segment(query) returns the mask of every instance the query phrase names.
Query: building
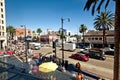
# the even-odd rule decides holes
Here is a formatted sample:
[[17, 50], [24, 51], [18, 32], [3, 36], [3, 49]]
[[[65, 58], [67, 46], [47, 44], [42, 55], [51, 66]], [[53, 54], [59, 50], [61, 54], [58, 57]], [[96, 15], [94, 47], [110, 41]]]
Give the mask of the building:
[[[85, 43], [88, 43], [93, 44], [94, 47], [102, 47], [103, 41], [103, 31], [100, 31], [90, 30], [84, 35]], [[114, 46], [114, 30], [106, 30], [105, 34], [106, 42], [107, 45], [105, 46], [110, 46], [112, 49]]]
[[59, 38], [61, 37], [56, 34], [48, 34], [44, 35], [41, 35], [40, 38], [41, 43], [45, 43], [49, 44], [56, 40], [57, 39], [61, 39]]
[[[16, 38], [13, 40], [19, 40], [24, 38], [25, 36], [25, 28], [15, 28], [15, 34], [14, 38]], [[26, 38], [28, 36], [32, 36], [32, 31], [30, 29], [26, 29]]]
[[6, 30], [6, 18], [5, 14], [6, 16], [5, 11], [5, 0], [0, 0], [0, 50], [5, 49], [3, 48], [7, 45], [7, 41]]

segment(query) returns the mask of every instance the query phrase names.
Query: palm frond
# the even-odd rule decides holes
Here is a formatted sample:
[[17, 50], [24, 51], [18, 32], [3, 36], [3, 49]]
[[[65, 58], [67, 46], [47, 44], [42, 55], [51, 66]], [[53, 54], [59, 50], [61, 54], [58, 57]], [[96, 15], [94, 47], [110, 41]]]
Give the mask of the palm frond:
[[98, 11], [99, 14], [100, 12], [100, 10], [101, 6], [105, 0], [101, 0], [101, 1], [96, 10]]
[[87, 0], [86, 4], [84, 8], [85, 11], [85, 9], [89, 10], [90, 7], [95, 0]]
[[107, 0], [105, 7], [105, 9], [106, 9], [110, 1], [111, 0]]

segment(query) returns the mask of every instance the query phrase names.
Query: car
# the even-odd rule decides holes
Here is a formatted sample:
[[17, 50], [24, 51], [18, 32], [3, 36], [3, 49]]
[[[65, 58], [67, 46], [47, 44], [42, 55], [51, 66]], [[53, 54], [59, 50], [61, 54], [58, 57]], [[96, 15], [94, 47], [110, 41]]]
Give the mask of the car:
[[104, 54], [101, 53], [103, 52], [97, 51], [90, 51], [86, 53], [85, 54], [91, 58], [100, 59], [101, 60], [105, 60], [106, 58]]
[[88, 61], [89, 59], [89, 57], [84, 54], [80, 53], [82, 52], [78, 52], [76, 53], [71, 55], [70, 58], [71, 58], [83, 61]]
[[14, 51], [8, 51], [10, 50], [6, 51], [7, 56], [8, 55], [10, 55], [14, 54]]
[[110, 55], [114, 55], [114, 51], [106, 51], [105, 54]]

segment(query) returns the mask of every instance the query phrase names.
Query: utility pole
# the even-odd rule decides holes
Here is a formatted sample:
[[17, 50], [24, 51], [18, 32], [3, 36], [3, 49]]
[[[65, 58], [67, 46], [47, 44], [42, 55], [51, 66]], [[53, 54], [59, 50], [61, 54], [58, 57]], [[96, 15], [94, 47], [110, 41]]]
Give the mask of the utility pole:
[[[62, 40], [62, 63], [64, 66], [64, 50], [63, 37], [63, 24], [65, 19], [61, 18], [61, 22], [62, 34], [62, 38], [61, 36]], [[68, 19], [67, 17], [68, 21], [69, 23], [70, 21], [69, 17]]]

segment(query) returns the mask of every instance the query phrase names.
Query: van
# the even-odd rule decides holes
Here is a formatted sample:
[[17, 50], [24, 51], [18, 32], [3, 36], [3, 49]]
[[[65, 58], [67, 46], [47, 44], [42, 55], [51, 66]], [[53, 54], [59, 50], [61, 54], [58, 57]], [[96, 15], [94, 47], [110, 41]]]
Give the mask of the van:
[[41, 44], [39, 43], [30, 43], [30, 48], [34, 50], [39, 50], [41, 48]]

